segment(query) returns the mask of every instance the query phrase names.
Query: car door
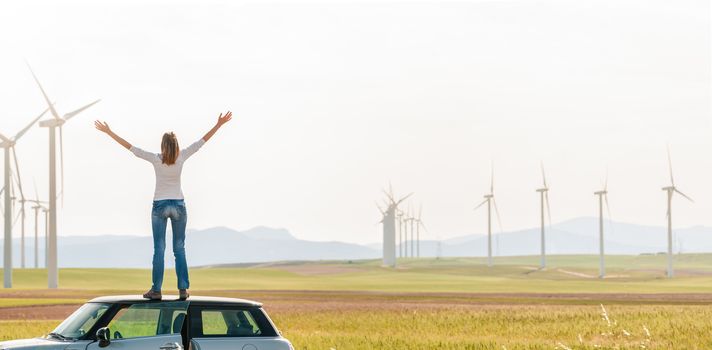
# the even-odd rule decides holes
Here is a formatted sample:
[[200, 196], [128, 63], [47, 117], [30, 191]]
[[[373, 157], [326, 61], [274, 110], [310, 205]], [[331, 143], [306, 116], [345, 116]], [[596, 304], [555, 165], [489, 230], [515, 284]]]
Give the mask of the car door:
[[289, 349], [288, 343], [278, 335], [272, 325], [259, 308], [235, 306], [216, 306], [210, 305], [191, 307], [190, 314], [190, 335], [192, 339], [193, 350], [278, 350]]
[[161, 302], [139, 303], [123, 307], [116, 313], [107, 326], [110, 332], [110, 343], [105, 347], [100, 347], [98, 342], [90, 343], [86, 350], [182, 350], [181, 328], [188, 308], [188, 302], [175, 302]]

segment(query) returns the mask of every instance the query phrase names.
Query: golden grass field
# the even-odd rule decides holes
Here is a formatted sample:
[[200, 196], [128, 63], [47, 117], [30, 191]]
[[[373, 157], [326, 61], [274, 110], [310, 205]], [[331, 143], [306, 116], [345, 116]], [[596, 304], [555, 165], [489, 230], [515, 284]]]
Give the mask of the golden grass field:
[[[612, 263], [611, 274], [619, 276], [604, 280], [585, 277], [594, 269], [586, 264], [569, 262], [572, 257], [552, 257], [553, 266], [546, 271], [532, 271], [526, 261], [516, 257], [492, 269], [483, 268], [478, 259], [424, 260], [404, 262], [397, 270], [383, 269], [375, 261], [274, 264], [228, 268], [193, 269], [193, 294], [241, 297], [260, 301], [278, 326], [297, 349], [705, 349], [712, 348], [712, 295], [707, 292], [712, 284], [712, 256], [687, 257], [688, 265], [680, 263], [680, 277], [672, 280], [662, 278], [662, 269], [654, 269], [655, 261], [632, 261], [621, 258], [620, 267]], [[75, 269], [62, 271], [59, 282], [72, 288], [49, 291], [36, 286], [0, 291], [0, 340], [32, 337], [47, 333], [82, 301], [97, 295], [138, 293], [149, 278], [150, 270]], [[19, 285], [37, 283], [43, 271], [26, 270], [15, 273]], [[119, 279], [125, 288], [109, 289], [112, 277]], [[167, 280], [167, 287], [176, 282]]]

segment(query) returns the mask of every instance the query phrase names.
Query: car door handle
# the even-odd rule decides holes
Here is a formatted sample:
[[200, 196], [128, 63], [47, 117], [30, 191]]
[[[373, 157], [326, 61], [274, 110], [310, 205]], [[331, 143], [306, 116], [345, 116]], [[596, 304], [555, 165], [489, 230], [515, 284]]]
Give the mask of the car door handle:
[[179, 343], [175, 342], [173, 343], [167, 343], [160, 347], [161, 350], [182, 350], [183, 348]]

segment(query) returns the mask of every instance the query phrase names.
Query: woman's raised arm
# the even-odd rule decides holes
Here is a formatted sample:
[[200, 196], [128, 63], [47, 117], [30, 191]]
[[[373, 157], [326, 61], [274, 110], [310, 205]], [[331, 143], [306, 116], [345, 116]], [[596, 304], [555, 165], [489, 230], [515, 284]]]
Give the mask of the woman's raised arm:
[[132, 146], [131, 144], [119, 136], [114, 133], [106, 122], [101, 122], [97, 120], [96, 122], [95, 120], [95, 125], [96, 129], [107, 134], [117, 142], [127, 149], [130, 150]]
[[220, 127], [231, 120], [232, 116], [232, 112], [229, 111], [223, 115], [222, 112], [219, 116], [216, 125], [203, 136], [203, 140], [206, 142], [215, 134]]

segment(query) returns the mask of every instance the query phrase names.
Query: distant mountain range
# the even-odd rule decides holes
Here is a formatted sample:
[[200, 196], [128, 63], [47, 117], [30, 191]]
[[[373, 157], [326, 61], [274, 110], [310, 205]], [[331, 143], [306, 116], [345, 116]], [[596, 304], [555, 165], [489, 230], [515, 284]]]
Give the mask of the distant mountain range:
[[[223, 226], [208, 229], [187, 231], [188, 261], [191, 266], [202, 266], [292, 260], [326, 260], [373, 259], [381, 257], [381, 243], [363, 245], [339, 242], [325, 242], [300, 240], [284, 229], [257, 227], [244, 231], [237, 231]], [[59, 263], [61, 267], [149, 267], [152, 256], [152, 237], [114, 235], [110, 236], [62, 236], [59, 240]], [[606, 221], [606, 253], [633, 255], [666, 251], [666, 228]], [[559, 223], [547, 228], [547, 253], [552, 254], [598, 254], [598, 218], [583, 217]], [[439, 244], [441, 256], [485, 256], [487, 239], [484, 234], [473, 234], [441, 241], [421, 240], [421, 257], [437, 257]], [[493, 240], [493, 252], [498, 256], [537, 255], [540, 248], [540, 228], [496, 233]], [[712, 252], [712, 228], [699, 226], [674, 230], [675, 252], [697, 253], [702, 252]], [[33, 238], [26, 240], [28, 268], [33, 266]], [[166, 264], [172, 266], [170, 231], [167, 237]], [[14, 266], [19, 267], [19, 239], [14, 239]], [[40, 264], [43, 264], [44, 249], [40, 249]]]

